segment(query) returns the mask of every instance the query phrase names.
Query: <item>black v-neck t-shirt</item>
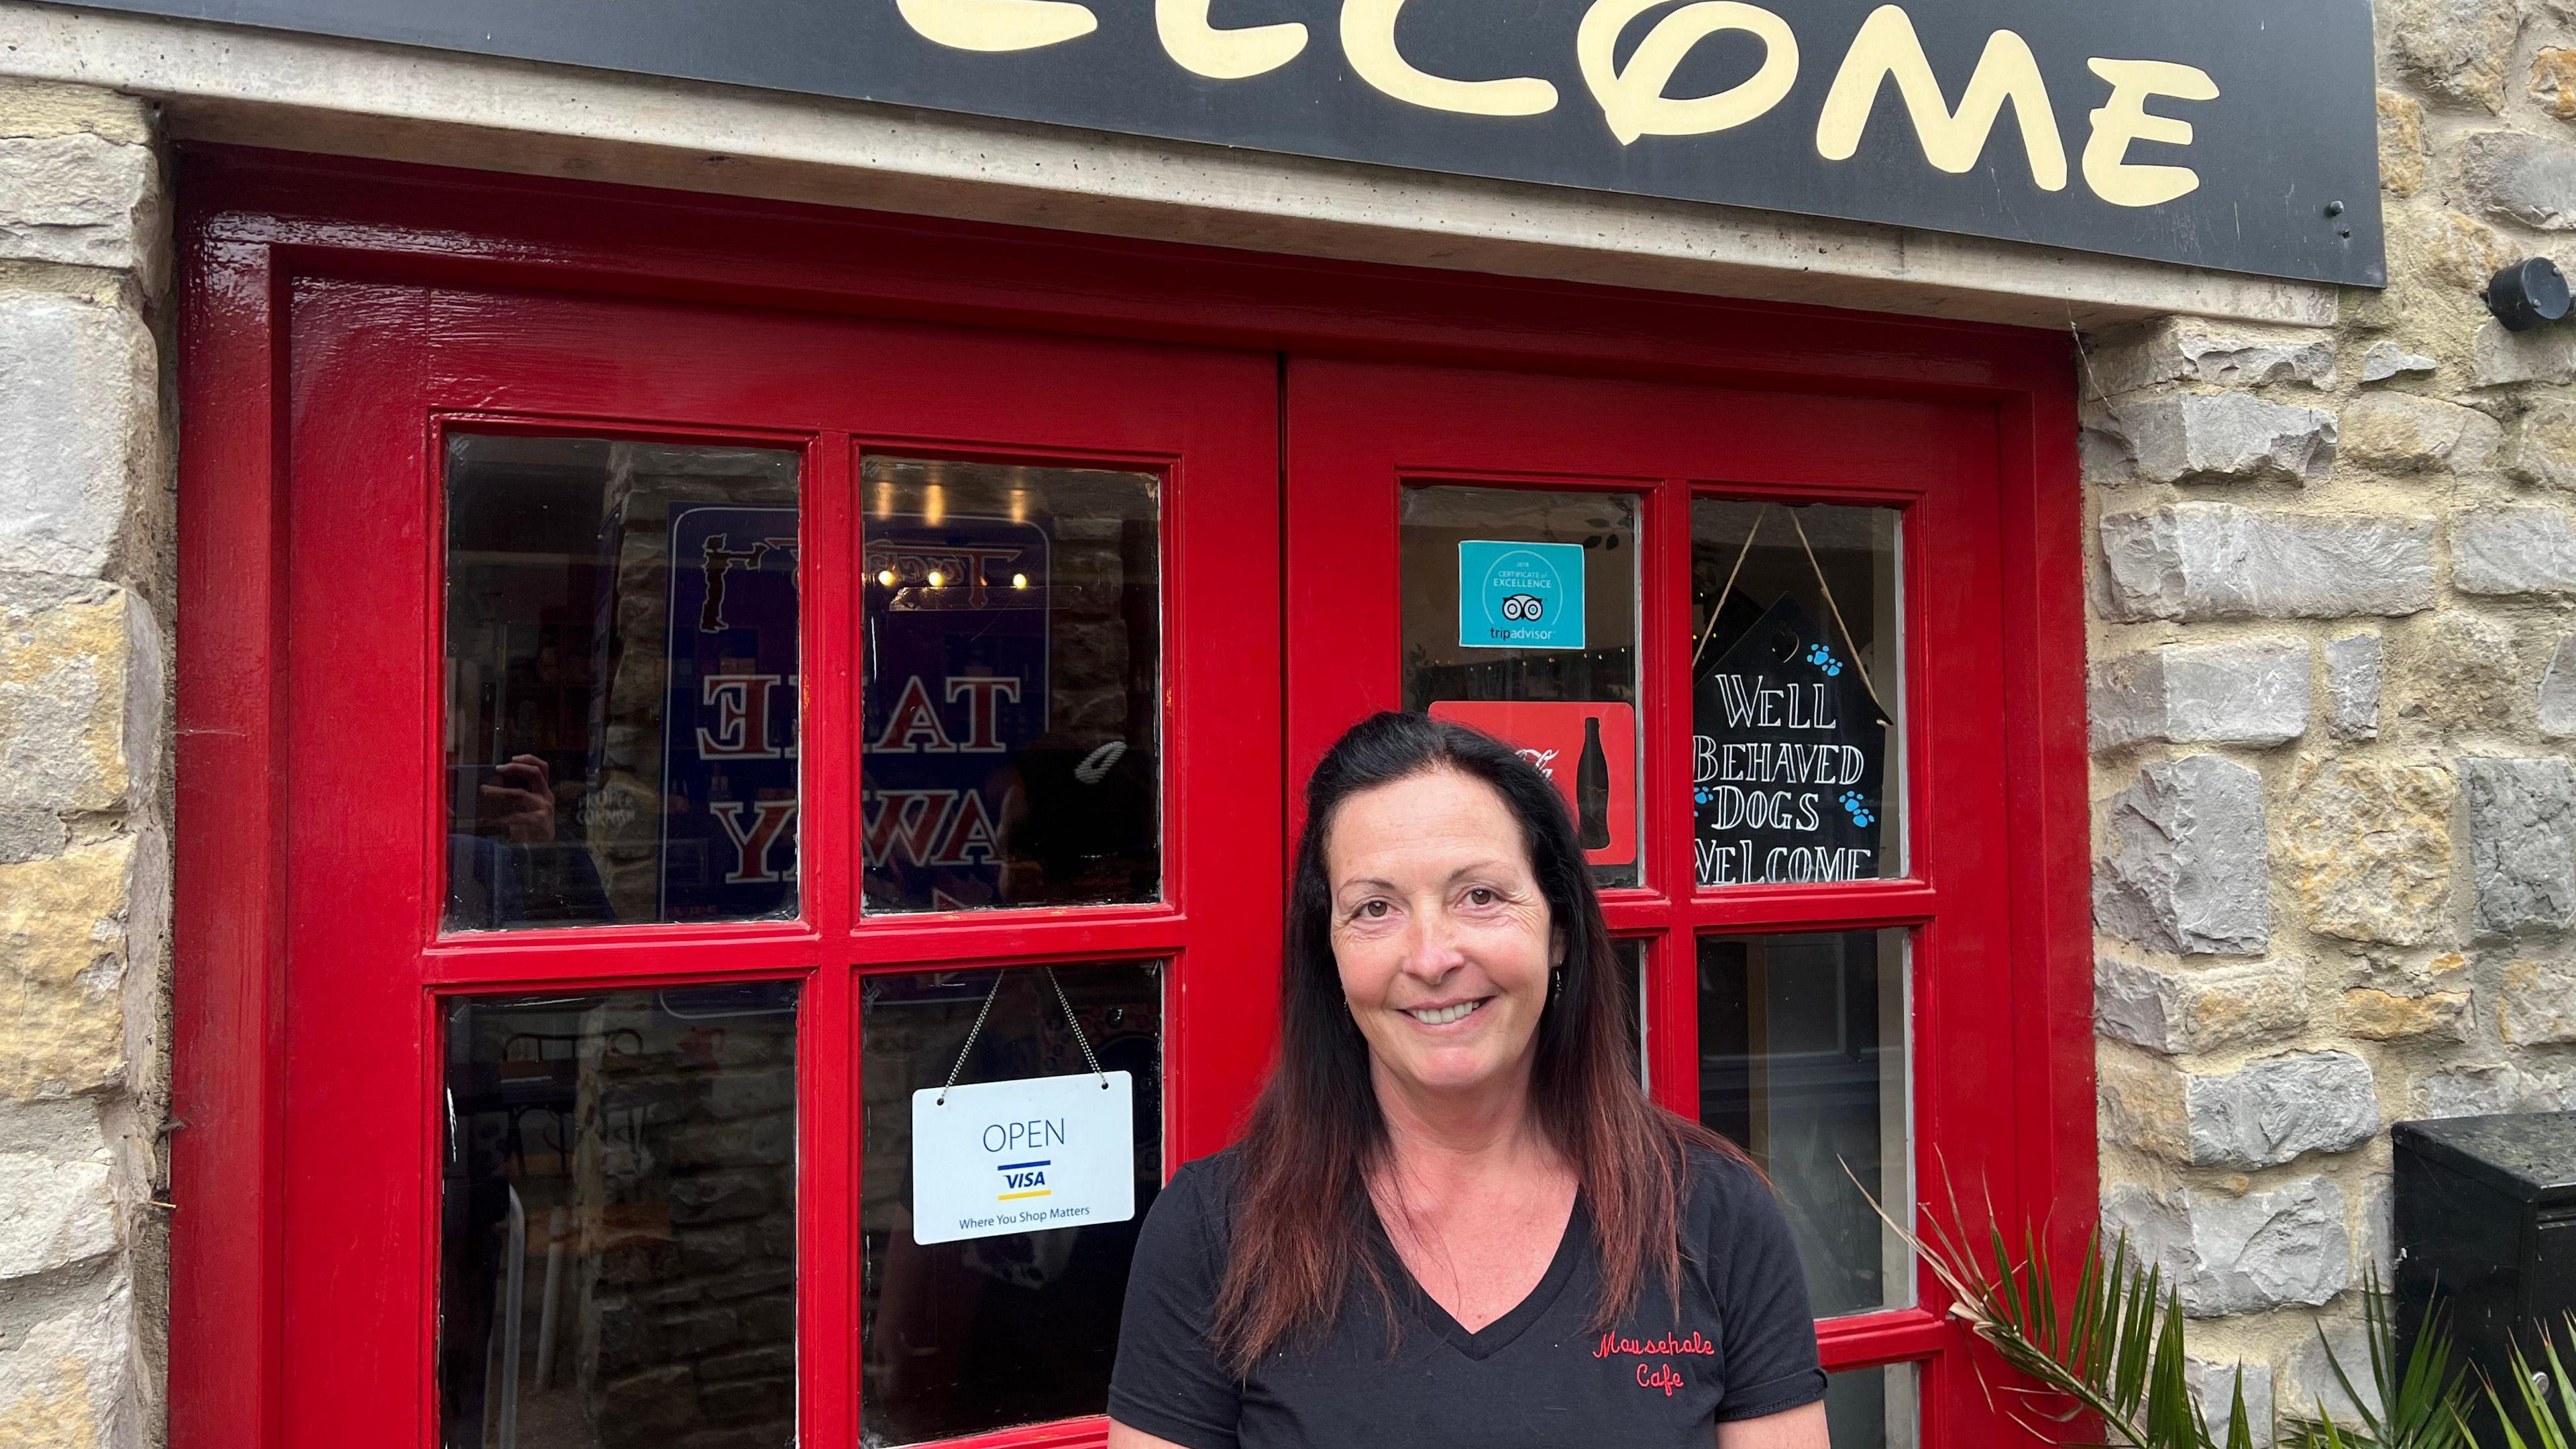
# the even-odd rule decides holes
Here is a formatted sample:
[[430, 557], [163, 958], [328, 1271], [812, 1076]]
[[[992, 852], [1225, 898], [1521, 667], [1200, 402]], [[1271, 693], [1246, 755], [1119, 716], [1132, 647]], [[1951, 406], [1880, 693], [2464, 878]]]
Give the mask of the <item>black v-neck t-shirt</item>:
[[1601, 1262], [1591, 1221], [1580, 1196], [1554, 1259], [1527, 1298], [1482, 1330], [1470, 1333], [1412, 1280], [1371, 1215], [1355, 1250], [1380, 1253], [1399, 1301], [1395, 1341], [1374, 1293], [1354, 1271], [1334, 1325], [1318, 1342], [1273, 1351], [1240, 1383], [1220, 1368], [1211, 1344], [1214, 1306], [1226, 1263], [1235, 1161], [1232, 1149], [1184, 1167], [1151, 1208], [1134, 1255], [1108, 1409], [1117, 1422], [1190, 1449], [1322, 1449], [1377, 1444], [1466, 1449], [1612, 1444], [1628, 1449], [1710, 1449], [1716, 1423], [1765, 1417], [1818, 1401], [1826, 1390], [1801, 1266], [1781, 1209], [1767, 1184], [1743, 1164], [1703, 1150], [1691, 1154], [1679, 1304], [1653, 1272], [1635, 1307], [1604, 1329], [1597, 1324]]

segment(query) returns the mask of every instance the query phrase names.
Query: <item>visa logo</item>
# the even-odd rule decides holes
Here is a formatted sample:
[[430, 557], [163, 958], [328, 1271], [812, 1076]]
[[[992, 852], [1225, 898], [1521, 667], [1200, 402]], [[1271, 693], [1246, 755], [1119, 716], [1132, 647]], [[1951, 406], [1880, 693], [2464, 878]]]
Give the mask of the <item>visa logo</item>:
[[1046, 1185], [1043, 1171], [1008, 1172], [1004, 1174], [1006, 1188], [1015, 1190]]

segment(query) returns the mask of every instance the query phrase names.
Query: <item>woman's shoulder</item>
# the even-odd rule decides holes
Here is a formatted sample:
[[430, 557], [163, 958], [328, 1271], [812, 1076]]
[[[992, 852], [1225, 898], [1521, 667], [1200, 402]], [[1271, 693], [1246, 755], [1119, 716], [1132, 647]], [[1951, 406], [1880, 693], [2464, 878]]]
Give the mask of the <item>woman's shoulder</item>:
[[1686, 1221], [1701, 1223], [1741, 1218], [1748, 1213], [1770, 1216], [1779, 1212], [1777, 1195], [1768, 1179], [1740, 1150], [1699, 1141], [1684, 1143], [1685, 1174], [1684, 1197]]
[[1156, 1199], [1149, 1214], [1159, 1223], [1194, 1236], [1223, 1241], [1228, 1235], [1236, 1184], [1241, 1172], [1240, 1148], [1231, 1147], [1190, 1161], [1177, 1170]]

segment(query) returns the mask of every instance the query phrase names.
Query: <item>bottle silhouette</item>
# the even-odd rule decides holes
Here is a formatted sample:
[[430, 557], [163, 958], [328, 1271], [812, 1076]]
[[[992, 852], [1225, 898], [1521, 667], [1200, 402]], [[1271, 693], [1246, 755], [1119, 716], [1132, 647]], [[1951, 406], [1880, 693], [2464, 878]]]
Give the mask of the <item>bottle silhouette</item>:
[[1601, 719], [1596, 716], [1586, 716], [1585, 739], [1576, 769], [1576, 788], [1579, 842], [1585, 850], [1603, 849], [1611, 844], [1609, 820], [1609, 773], [1601, 736]]

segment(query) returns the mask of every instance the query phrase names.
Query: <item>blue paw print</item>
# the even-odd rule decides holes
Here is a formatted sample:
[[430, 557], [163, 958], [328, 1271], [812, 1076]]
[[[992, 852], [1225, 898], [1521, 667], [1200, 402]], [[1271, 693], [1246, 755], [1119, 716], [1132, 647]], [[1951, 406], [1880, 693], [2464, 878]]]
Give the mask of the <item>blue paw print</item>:
[[1840, 803], [1856, 826], [1865, 828], [1873, 824], [1877, 818], [1867, 802], [1856, 791], [1845, 791], [1840, 798]]
[[1808, 661], [1820, 669], [1829, 677], [1838, 676], [1842, 671], [1843, 666], [1827, 646], [1820, 644], [1811, 647], [1807, 655]]
[[1715, 794], [1712, 790], [1703, 787], [1694, 789], [1694, 800], [1697, 805], [1708, 805], [1713, 799]]

